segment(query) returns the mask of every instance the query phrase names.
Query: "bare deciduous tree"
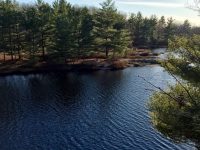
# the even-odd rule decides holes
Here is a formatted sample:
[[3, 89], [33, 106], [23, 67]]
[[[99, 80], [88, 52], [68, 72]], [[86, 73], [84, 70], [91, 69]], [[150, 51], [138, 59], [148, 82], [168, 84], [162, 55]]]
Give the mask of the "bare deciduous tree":
[[191, 3], [191, 0], [187, 0], [187, 5], [186, 3], [187, 8], [191, 9], [198, 12], [200, 16], [200, 0], [193, 0]]

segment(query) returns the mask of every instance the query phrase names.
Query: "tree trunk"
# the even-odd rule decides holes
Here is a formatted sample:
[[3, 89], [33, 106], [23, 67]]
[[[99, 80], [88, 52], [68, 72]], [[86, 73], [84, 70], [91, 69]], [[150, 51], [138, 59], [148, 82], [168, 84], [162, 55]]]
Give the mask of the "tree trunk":
[[[78, 35], [78, 41], [77, 39], [78, 45], [78, 58], [80, 61], [81, 54], [80, 41], [80, 37]], [[79, 29], [78, 34], [79, 35], [81, 35], [81, 31]]]
[[18, 59], [21, 60], [20, 46], [20, 37], [19, 30], [19, 26], [17, 24], [16, 28], [17, 38], [17, 49], [18, 55]]
[[6, 54], [4, 49], [4, 55], [3, 53], [4, 57], [3, 55], [4, 59], [4, 63], [6, 60]]
[[35, 36], [33, 32], [32, 40], [32, 44], [33, 48], [32, 47], [31, 57], [34, 58], [35, 48]]
[[9, 41], [11, 54], [11, 60], [13, 61], [14, 60], [13, 55], [12, 43], [11, 34], [11, 26], [9, 26]]
[[108, 55], [109, 51], [107, 47], [106, 48], [106, 58], [108, 58]]
[[45, 61], [45, 51], [44, 38], [44, 34], [42, 32], [42, 53], [43, 61]]
[[20, 47], [19, 44], [17, 50], [18, 48], [18, 59], [21, 60], [21, 55], [20, 51]]
[[[107, 46], [106, 47], [105, 51], [106, 53], [106, 58], [108, 58], [108, 56], [109, 50]], [[106, 43], [107, 45], [108, 38], [106, 36]]]
[[79, 60], [81, 56], [80, 45], [80, 39], [78, 37], [78, 58]]
[[2, 44], [2, 45], [1, 49], [3, 50], [3, 60], [5, 63], [5, 49], [3, 45], [4, 43], [2, 42], [5, 42], [4, 39], [3, 30], [3, 26], [1, 26], [1, 37], [2, 41], [1, 40]]

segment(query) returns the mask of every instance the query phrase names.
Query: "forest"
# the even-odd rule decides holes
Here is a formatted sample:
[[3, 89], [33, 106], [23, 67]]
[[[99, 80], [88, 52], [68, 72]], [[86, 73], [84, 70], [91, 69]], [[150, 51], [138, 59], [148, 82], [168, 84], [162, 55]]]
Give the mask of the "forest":
[[75, 59], [86, 58], [98, 53], [103, 53], [105, 58], [113, 57], [117, 54], [122, 56], [127, 50], [135, 48], [167, 47], [168, 39], [175, 35], [180, 36], [190, 36], [194, 34], [200, 34], [200, 28], [192, 26], [187, 19], [182, 24], [178, 23], [177, 24], [173, 18], [166, 18], [162, 15], [161, 19], [154, 15], [150, 17], [145, 17], [139, 12], [135, 14], [133, 13], [129, 16], [126, 15], [117, 10], [113, 1], [112, 0], [108, 0], [100, 4], [101, 8], [89, 7], [84, 7], [74, 6], [64, 0], [58, 0], [50, 4], [43, 1], [39, 0], [34, 4], [23, 4], [10, 0], [0, 0], [0, 43], [1, 59], [4, 61], [9, 60], [13, 61], [25, 59], [32, 60], [47, 60], [66, 61], [70, 59]]

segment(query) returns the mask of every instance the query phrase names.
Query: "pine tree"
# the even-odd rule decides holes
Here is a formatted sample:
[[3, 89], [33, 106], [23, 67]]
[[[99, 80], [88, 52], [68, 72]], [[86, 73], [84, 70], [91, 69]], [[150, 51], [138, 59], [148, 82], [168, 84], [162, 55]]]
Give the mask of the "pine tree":
[[24, 47], [29, 53], [28, 55], [32, 58], [36, 58], [35, 57], [38, 51], [39, 47], [39, 34], [40, 34], [38, 26], [39, 26], [39, 12], [35, 6], [28, 6], [24, 8], [25, 15], [24, 18], [23, 25], [25, 29], [26, 34], [25, 35], [25, 42], [26, 40]]
[[81, 33], [80, 35], [81, 39], [80, 43], [80, 47], [82, 50], [82, 52], [81, 52], [83, 56], [86, 56], [90, 54], [88, 53], [94, 49], [94, 36], [92, 31], [93, 31], [94, 24], [93, 19], [93, 15], [88, 12], [90, 11], [86, 8], [83, 8], [81, 13], [82, 15], [82, 25], [80, 31], [81, 29]]
[[174, 36], [175, 32], [175, 28], [174, 19], [172, 18], [168, 18], [167, 23], [165, 30], [165, 43], [168, 44], [168, 39], [172, 38]]
[[163, 45], [164, 44], [165, 34], [165, 29], [166, 25], [165, 18], [163, 15], [158, 21], [156, 28], [156, 32], [157, 38], [156, 36], [157, 45]]
[[73, 47], [72, 45], [73, 50], [72, 52], [76, 58], [80, 58], [83, 56], [87, 55], [88, 51], [92, 49], [93, 37], [92, 35], [93, 25], [92, 15], [89, 14], [89, 10], [85, 7], [86, 8], [74, 8], [76, 7], [72, 8], [72, 17], [73, 33], [71, 37], [73, 40]]
[[109, 51], [114, 48], [112, 43], [115, 33], [116, 35], [117, 30], [113, 28], [116, 21], [117, 10], [116, 9], [114, 5], [114, 1], [113, 3], [112, 0], [108, 0], [104, 2], [101, 5], [102, 8], [95, 14], [95, 22], [94, 33], [96, 37], [96, 39], [95, 40], [98, 48], [101, 49], [105, 50], [105, 54], [107, 58], [108, 57]]
[[53, 40], [52, 42], [53, 37], [54, 25], [52, 21], [52, 15], [51, 17], [52, 11], [52, 10], [49, 4], [42, 2], [44, 1], [38, 0], [37, 7], [37, 8], [39, 12], [39, 22], [38, 26], [39, 30], [39, 49], [43, 50], [42, 51], [42, 56], [44, 61], [47, 50], [51, 50], [54, 45]]
[[[98, 48], [100, 49], [104, 49], [105, 51], [106, 57], [108, 57], [109, 51], [113, 50], [114, 53], [120, 50], [121, 52], [124, 48], [124, 45], [126, 48], [128, 44], [125, 44], [127, 40], [126, 36], [128, 35], [124, 33], [128, 32], [127, 31], [123, 25], [125, 22], [124, 18], [119, 14], [118, 14], [117, 10], [114, 5], [114, 1], [113, 3], [112, 0], [108, 0], [101, 4], [101, 8], [102, 7], [95, 15], [95, 22], [94, 33], [96, 37], [96, 43]], [[121, 18], [123, 22], [118, 21], [120, 20]]]
[[55, 48], [60, 57], [64, 57], [65, 60], [71, 57], [71, 52], [70, 54], [71, 46], [73, 41], [71, 37], [72, 35], [72, 29], [73, 27], [71, 23], [71, 18], [70, 13], [71, 9], [71, 5], [69, 4], [64, 0], [61, 0], [54, 4], [55, 24], [55, 29], [56, 27], [54, 39], [55, 41]]
[[114, 28], [115, 30], [116, 28], [116, 31], [114, 35], [113, 42], [113, 57], [115, 57], [115, 52], [120, 53], [127, 50], [129, 45], [131, 44], [130, 32], [126, 29], [126, 17], [120, 14], [118, 14], [117, 19], [117, 23], [115, 23]]

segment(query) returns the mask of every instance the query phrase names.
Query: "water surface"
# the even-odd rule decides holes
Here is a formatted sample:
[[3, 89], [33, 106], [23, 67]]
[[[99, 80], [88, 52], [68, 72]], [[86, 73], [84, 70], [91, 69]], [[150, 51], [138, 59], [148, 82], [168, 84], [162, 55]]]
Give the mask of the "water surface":
[[137, 76], [142, 76], [152, 83], [163, 88], [169, 83], [174, 83], [173, 79], [160, 66], [145, 66], [147, 67], [130, 68], [120, 71], [102, 71], [91, 73], [67, 73], [39, 75], [17, 76], [0, 77], [0, 150], [26, 150], [30, 149], [59, 150], [68, 149], [72, 150], [76, 149], [85, 150], [100, 150], [104, 149], [109, 150], [113, 149], [126, 150], [160, 150], [175, 149], [179, 150], [190, 149], [195, 149], [192, 145], [187, 143], [183, 144], [174, 143], [156, 131], [151, 124], [147, 106], [148, 99], [152, 92], [144, 89], [153, 89], [150, 85]]

